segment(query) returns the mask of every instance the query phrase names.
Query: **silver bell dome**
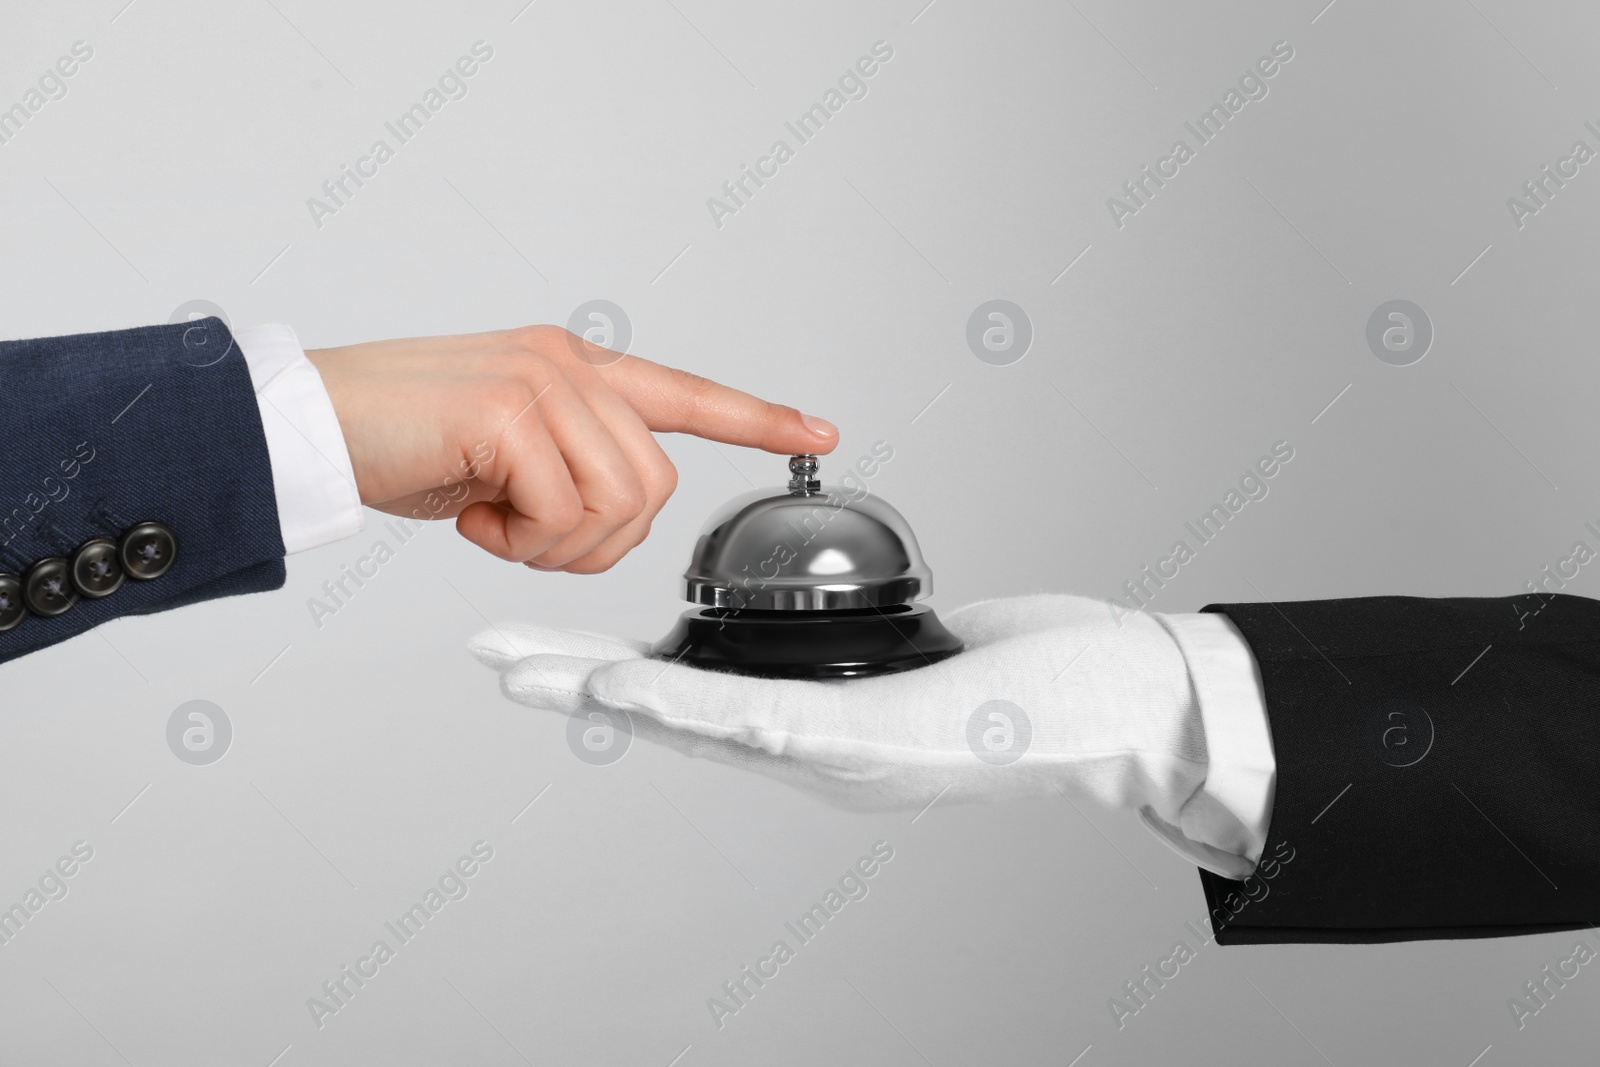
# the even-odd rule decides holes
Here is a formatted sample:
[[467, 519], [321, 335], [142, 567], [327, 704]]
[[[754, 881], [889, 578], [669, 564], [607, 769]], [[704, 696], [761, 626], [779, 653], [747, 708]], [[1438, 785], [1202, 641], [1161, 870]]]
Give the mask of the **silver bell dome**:
[[908, 605], [932, 593], [932, 578], [909, 524], [895, 508], [876, 497], [822, 486], [817, 478], [818, 458], [800, 454], [789, 459], [789, 486], [749, 492], [726, 503], [703, 527], [684, 576], [686, 600], [716, 608], [767, 610], [830, 611]]

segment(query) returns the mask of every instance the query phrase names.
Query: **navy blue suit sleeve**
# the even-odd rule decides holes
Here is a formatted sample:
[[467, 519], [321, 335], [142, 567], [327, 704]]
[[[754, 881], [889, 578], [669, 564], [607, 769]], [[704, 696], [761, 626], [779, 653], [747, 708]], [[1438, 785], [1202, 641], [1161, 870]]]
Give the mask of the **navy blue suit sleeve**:
[[0, 635], [0, 663], [56, 643], [118, 616], [152, 613], [207, 599], [280, 588], [285, 581], [284, 554], [268, 452], [248, 366], [224, 323], [214, 318], [190, 323], [33, 340], [0, 342], [0, 527], [0, 571], [24, 578], [39, 561], [53, 557], [71, 559], [79, 546], [96, 537], [116, 540], [138, 523], [159, 522], [172, 532], [177, 545], [170, 570], [150, 580], [127, 580], [103, 597], [79, 596], [69, 609], [52, 617], [32, 611]]

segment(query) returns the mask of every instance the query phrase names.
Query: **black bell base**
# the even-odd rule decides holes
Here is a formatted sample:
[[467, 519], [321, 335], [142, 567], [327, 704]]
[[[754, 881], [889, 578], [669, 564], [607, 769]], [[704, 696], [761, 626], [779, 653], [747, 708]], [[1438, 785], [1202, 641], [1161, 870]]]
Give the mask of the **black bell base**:
[[926, 666], [960, 652], [964, 644], [944, 627], [932, 609], [920, 604], [827, 612], [815, 611], [697, 608], [683, 614], [671, 632], [651, 648], [651, 656], [696, 667], [770, 678], [818, 680], [878, 676]]

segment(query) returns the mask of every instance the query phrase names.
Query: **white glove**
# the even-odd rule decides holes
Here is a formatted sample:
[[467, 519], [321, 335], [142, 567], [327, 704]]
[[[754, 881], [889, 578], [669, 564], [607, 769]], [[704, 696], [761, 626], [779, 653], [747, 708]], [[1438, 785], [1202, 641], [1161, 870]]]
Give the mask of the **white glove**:
[[[944, 624], [965, 642], [965, 651], [935, 664], [887, 676], [835, 681], [773, 680], [698, 669], [647, 657], [647, 643], [525, 624], [504, 624], [477, 635], [470, 648], [481, 661], [502, 673], [502, 690], [516, 702], [578, 715], [628, 713], [635, 733], [683, 751], [782, 778], [837, 805], [857, 809], [921, 808], [935, 801], [970, 801], [1058, 795], [1139, 811], [1166, 837], [1182, 836], [1183, 808], [1207, 778], [1205, 729], [1182, 651], [1157, 616], [1123, 612], [1119, 625], [1107, 602], [1060, 594], [982, 601], [949, 614]], [[1195, 841], [1203, 865], [1235, 878], [1250, 873], [1253, 862]]]

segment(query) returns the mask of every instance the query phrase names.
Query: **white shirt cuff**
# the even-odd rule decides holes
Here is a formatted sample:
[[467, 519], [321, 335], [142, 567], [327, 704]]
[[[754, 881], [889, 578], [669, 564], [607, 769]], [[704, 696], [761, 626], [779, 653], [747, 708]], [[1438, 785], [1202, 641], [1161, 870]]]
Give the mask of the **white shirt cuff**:
[[238, 329], [232, 334], [247, 363], [260, 410], [272, 472], [282, 538], [287, 554], [307, 550], [357, 533], [364, 528], [364, 516], [349, 455], [338, 419], [320, 376], [290, 326], [266, 325]]
[[1143, 809], [1140, 817], [1157, 836], [1195, 863], [1227, 878], [1242, 879], [1252, 874], [1263, 849], [1271, 816], [1275, 779], [1275, 761], [1259, 669], [1242, 634], [1224, 614], [1157, 615], [1179, 645], [1187, 664], [1201, 713], [1208, 754], [1207, 779], [1179, 812], [1180, 824], [1176, 828]]

